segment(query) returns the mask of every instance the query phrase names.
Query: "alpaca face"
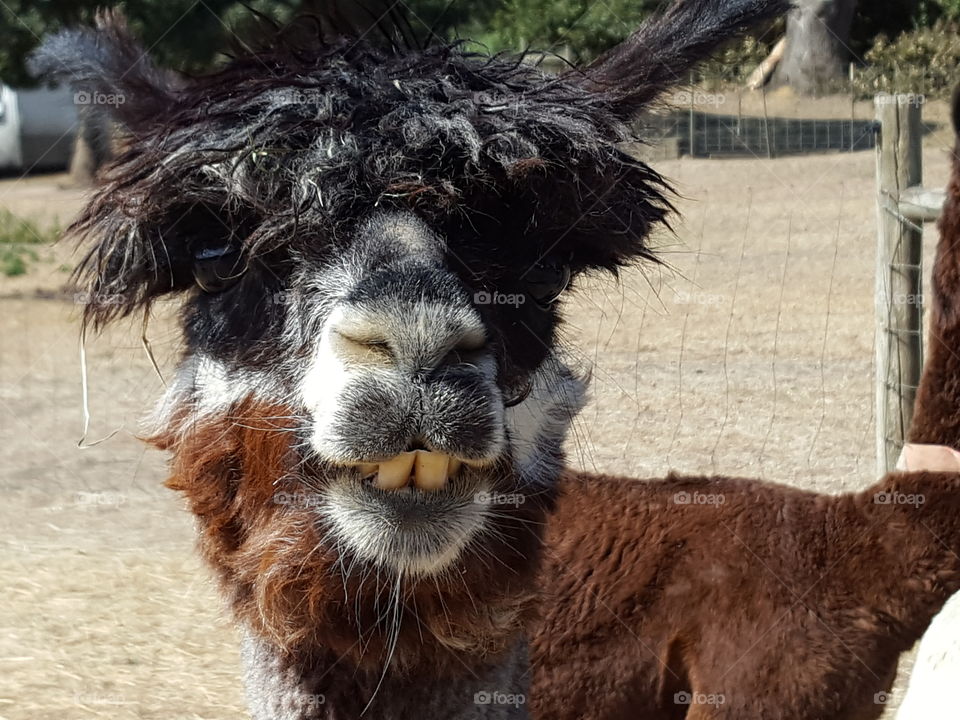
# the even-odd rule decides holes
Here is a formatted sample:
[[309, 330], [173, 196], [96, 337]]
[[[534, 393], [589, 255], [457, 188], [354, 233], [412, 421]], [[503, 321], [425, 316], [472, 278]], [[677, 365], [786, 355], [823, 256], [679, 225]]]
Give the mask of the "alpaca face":
[[[507, 348], [493, 339], [503, 337], [499, 327], [488, 328], [469, 288], [447, 265], [448, 244], [410, 213], [377, 214], [363, 225], [343, 260], [313, 279], [326, 289], [306, 311], [319, 332], [311, 346], [300, 386], [300, 398], [310, 419], [309, 446], [318, 457], [340, 469], [330, 474], [321, 511], [343, 545], [362, 559], [410, 573], [442, 572], [484, 528], [496, 487], [503, 488], [503, 462], [520, 471], [511, 474], [523, 487], [509, 488], [514, 498], [551, 480], [563, 433], [539, 428], [507, 427], [504, 397], [513, 386], [530, 382], [537, 369], [507, 371]], [[556, 398], [572, 416], [579, 394]], [[295, 336], [301, 333], [303, 318], [291, 317]], [[536, 440], [542, 440], [544, 452], [529, 451]], [[536, 433], [537, 437], [522, 437], [523, 431]]]
[[[446, 240], [410, 211], [374, 211], [335, 254], [302, 252], [272, 267], [251, 268], [238, 259], [213, 277], [233, 279], [230, 288], [203, 275], [185, 314], [190, 350], [156, 420], [162, 428], [187, 406], [194, 420], [229, 413], [242, 400], [287, 407], [297, 424], [284, 429], [298, 438], [289, 468], [315, 500], [302, 509], [329, 528], [333, 542], [350, 556], [381, 567], [419, 575], [441, 572], [458, 559], [466, 546], [495, 530], [489, 518], [511, 512], [531, 494], [547, 492], [559, 470], [564, 433], [582, 401], [583, 383], [552, 354], [548, 342], [557, 318], [551, 301], [567, 284], [567, 271], [558, 267], [551, 288], [547, 271], [541, 268], [536, 283], [502, 307], [468, 282], [468, 273], [456, 271], [457, 238]], [[200, 237], [198, 247], [220, 247], [223, 241]]]

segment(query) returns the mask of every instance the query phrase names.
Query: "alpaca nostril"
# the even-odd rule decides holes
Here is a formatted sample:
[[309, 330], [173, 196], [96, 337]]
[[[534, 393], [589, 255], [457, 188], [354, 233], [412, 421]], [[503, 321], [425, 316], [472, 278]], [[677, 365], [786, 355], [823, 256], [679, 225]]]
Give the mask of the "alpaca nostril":
[[457, 347], [449, 351], [438, 366], [439, 369], [445, 366], [475, 365], [482, 355], [485, 346], [476, 347], [472, 346], [466, 347]]
[[358, 369], [394, 369], [408, 379], [425, 384], [435, 379], [434, 370], [456, 368], [458, 372], [475, 371], [485, 367], [485, 358], [492, 354], [487, 329], [480, 314], [445, 284], [454, 282], [445, 274], [427, 273], [421, 277], [413, 270], [402, 272], [390, 270], [362, 283], [360, 288], [333, 308], [322, 331], [321, 343], [327, 342], [340, 363]]
[[389, 353], [390, 351], [390, 343], [384, 338], [378, 335], [372, 334], [366, 334], [347, 330], [335, 329], [334, 331], [339, 339], [351, 345]]
[[489, 351], [489, 344], [485, 328], [480, 324], [473, 325], [458, 318], [447, 320], [436, 318], [415, 306], [402, 317], [386, 318], [355, 308], [341, 309], [331, 323], [329, 337], [340, 357], [362, 363], [375, 362], [379, 364], [390, 363], [412, 373], [419, 380], [427, 380], [435, 370], [455, 366], [478, 366]]

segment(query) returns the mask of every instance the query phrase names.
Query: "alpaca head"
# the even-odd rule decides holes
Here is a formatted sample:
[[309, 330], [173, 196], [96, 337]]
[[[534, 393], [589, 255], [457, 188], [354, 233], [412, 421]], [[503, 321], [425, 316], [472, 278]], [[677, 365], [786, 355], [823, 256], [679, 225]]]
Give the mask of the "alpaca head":
[[553, 79], [527, 63], [472, 55], [455, 43], [415, 51], [378, 49], [362, 39], [338, 38], [301, 46], [280, 38], [203, 78], [176, 77], [152, 66], [117, 16], [103, 16], [97, 29], [66, 32], [48, 41], [35, 59], [36, 69], [65, 77], [95, 98], [105, 98], [128, 141], [72, 230], [93, 242], [78, 275], [92, 298], [85, 320], [96, 325], [141, 310], [163, 296], [181, 300], [186, 351], [159, 415], [174, 454], [206, 456], [218, 442], [256, 426], [283, 443], [260, 482], [311, 501], [268, 509], [270, 493], [245, 493], [250, 461], [221, 458], [193, 465], [219, 475], [224, 497], [193, 507], [206, 522], [219, 507], [238, 530], [230, 551], [241, 554], [255, 524], [305, 533], [344, 559], [413, 577], [436, 576], [506, 533], [504, 524], [547, 499], [561, 464], [564, 433], [581, 404], [583, 384], [555, 352], [562, 296], [586, 273], [653, 257], [645, 239], [670, 211], [661, 177], [620, 149], [630, 134], [625, 122], [731, 34], [784, 10], [781, 1], [687, 0], [590, 67]]

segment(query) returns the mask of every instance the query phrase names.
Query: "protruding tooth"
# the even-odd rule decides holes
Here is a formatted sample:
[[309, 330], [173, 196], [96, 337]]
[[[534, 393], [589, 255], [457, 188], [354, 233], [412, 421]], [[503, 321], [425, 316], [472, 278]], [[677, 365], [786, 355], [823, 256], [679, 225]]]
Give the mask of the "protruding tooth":
[[413, 470], [416, 452], [404, 452], [389, 460], [380, 463], [375, 483], [377, 487], [386, 490], [393, 490], [401, 488], [408, 484]]
[[414, 483], [419, 489], [427, 491], [434, 491], [443, 487], [446, 483], [448, 475], [448, 467], [450, 458], [446, 454], [426, 451], [417, 451], [414, 467]]
[[356, 466], [358, 470], [364, 478], [365, 477], [372, 475], [378, 471], [378, 465], [374, 463], [361, 463]]
[[450, 478], [454, 477], [460, 469], [462, 465], [462, 461], [458, 459], [451, 457], [449, 460], [448, 475]]

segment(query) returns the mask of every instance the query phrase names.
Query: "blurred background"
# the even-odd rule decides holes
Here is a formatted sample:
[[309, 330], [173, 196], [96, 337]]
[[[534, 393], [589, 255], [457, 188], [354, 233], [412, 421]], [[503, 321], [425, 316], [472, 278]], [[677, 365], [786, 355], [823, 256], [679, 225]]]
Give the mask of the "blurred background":
[[[749, 475], [833, 493], [865, 487], [877, 477], [874, 352], [877, 329], [878, 164], [876, 92], [903, 92], [922, 115], [917, 134], [923, 186], [942, 192], [949, 172], [949, 99], [960, 58], [960, 0], [800, 0], [791, 16], [727, 47], [636, 124], [647, 141], [633, 148], [676, 185], [680, 219], [654, 239], [667, 265], [631, 269], [617, 281], [599, 277], [565, 301], [567, 351], [595, 369], [591, 399], [569, 438], [570, 463], [578, 468], [648, 477], [677, 471]], [[78, 315], [85, 298], [68, 286], [76, 257], [71, 243], [53, 244], [83, 203], [98, 169], [110, 160], [117, 137], [103, 109], [79, 93], [35, 84], [25, 70], [25, 58], [46, 32], [91, 21], [103, 0], [0, 1], [0, 547], [0, 720], [57, 720], [77, 718], [233, 719], [243, 715], [236, 640], [208, 576], [193, 553], [194, 532], [177, 496], [163, 488], [165, 457], [138, 442], [139, 421], [164, 389], [142, 345], [139, 322], [86, 339], [90, 428], [82, 450], [83, 408]], [[625, 36], [661, 3], [648, 0], [403, 0], [360, 15], [373, 25], [404, 16], [409, 35], [468, 39], [476, 52], [523, 52], [550, 71], [589, 61]], [[233, 34], [258, 33], [257, 14], [280, 23], [311, 6], [293, 2], [198, 0], [131, 0], [119, 4], [157, 62], [188, 73], [202, 73], [228, 60]], [[146, 332], [165, 378], [180, 349], [175, 306], [162, 303]], [[937, 231], [929, 222], [918, 226], [927, 269]], [[907, 660], [889, 704], [892, 718], [910, 668]]]

